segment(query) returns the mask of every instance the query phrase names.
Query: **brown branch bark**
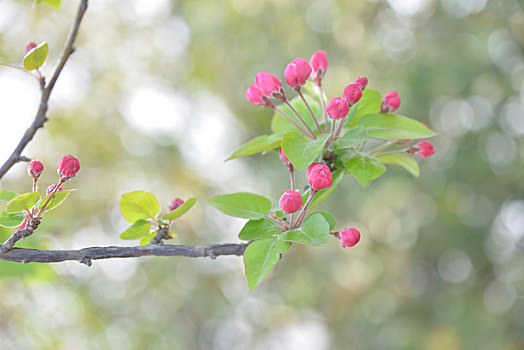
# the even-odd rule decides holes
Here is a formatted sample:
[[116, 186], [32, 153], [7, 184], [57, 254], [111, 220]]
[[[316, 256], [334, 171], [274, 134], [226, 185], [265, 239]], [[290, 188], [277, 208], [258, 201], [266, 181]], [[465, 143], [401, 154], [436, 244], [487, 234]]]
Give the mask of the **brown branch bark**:
[[42, 128], [44, 124], [48, 119], [46, 115], [47, 114], [49, 98], [57, 80], [70, 56], [74, 51], [74, 43], [76, 39], [80, 24], [88, 6], [88, 0], [81, 0], [76, 16], [70, 31], [62, 54], [49, 80], [43, 87], [39, 107], [34, 120], [26, 131], [15, 149], [0, 169], [0, 179], [7, 173], [12, 166], [21, 161], [30, 161], [27, 157], [22, 156], [22, 152], [28, 144], [33, 138], [38, 129]]
[[196, 257], [209, 257], [214, 259], [218, 256], [229, 255], [238, 256], [242, 256], [249, 243], [248, 243], [226, 244], [221, 244], [205, 246], [163, 245], [150, 245], [127, 247], [112, 246], [104, 247], [90, 247], [77, 250], [45, 250], [21, 248], [13, 248], [7, 252], [0, 255], [0, 259], [9, 261], [25, 263], [35, 262], [40, 263], [51, 263], [67, 261], [77, 261], [91, 267], [93, 260], [116, 258], [134, 258], [144, 256], [173, 256]]

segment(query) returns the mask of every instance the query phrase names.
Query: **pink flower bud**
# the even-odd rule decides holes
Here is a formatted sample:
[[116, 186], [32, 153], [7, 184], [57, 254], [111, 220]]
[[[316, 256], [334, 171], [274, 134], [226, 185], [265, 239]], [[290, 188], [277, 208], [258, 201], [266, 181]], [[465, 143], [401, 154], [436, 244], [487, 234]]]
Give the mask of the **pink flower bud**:
[[349, 110], [349, 107], [348, 102], [340, 97], [333, 97], [329, 102], [326, 108], [326, 113], [327, 111], [328, 116], [334, 119], [339, 119], [344, 117], [348, 114]]
[[425, 141], [421, 141], [414, 146], [410, 149], [411, 153], [412, 153], [422, 158], [425, 158], [430, 156], [434, 154], [435, 152], [433, 145], [429, 142]]
[[29, 175], [34, 178], [38, 178], [44, 169], [44, 167], [43, 165], [40, 161], [36, 160], [32, 160], [28, 166], [27, 170]]
[[345, 88], [343, 93], [344, 99], [348, 101], [350, 105], [354, 105], [355, 104], [359, 101], [362, 96], [362, 91], [360, 87], [356, 84], [352, 83]]
[[329, 188], [332, 184], [332, 175], [330, 170], [328, 166], [324, 164], [318, 164], [310, 169], [309, 174], [307, 174], [309, 186], [314, 190], [317, 191], [323, 190]]
[[356, 229], [354, 228], [350, 228], [344, 230], [339, 233], [339, 235], [341, 242], [344, 247], [352, 247], [356, 245], [359, 241], [361, 236], [360, 232]]
[[285, 79], [288, 85], [289, 85], [295, 89], [299, 89], [303, 85], [304, 85], [306, 81], [312, 72], [312, 68], [306, 60], [299, 58], [297, 58], [287, 65], [284, 73]]
[[[46, 192], [46, 196], [48, 195], [55, 190], [56, 186], [56, 183], [55, 185], [51, 185], [47, 187]], [[58, 192], [62, 192], [63, 190], [61, 186], [55, 191]]]
[[59, 175], [61, 180], [64, 181], [74, 177], [79, 170], [80, 168], [79, 162], [77, 158], [71, 155], [65, 155], [59, 162], [57, 171]]
[[245, 94], [246, 97], [249, 102], [255, 105], [262, 105], [270, 107], [274, 107], [274, 103], [270, 102], [268, 98], [263, 95], [260, 89], [256, 83], [252, 83], [246, 91]]
[[309, 177], [310, 173], [314, 166], [315, 167], [317, 165], [322, 164], [320, 163], [312, 163], [311, 166], [310, 164], [306, 170], [306, 176]]
[[26, 47], [26, 53], [27, 53], [33, 49], [37, 47], [37, 44], [33, 42], [30, 42]]
[[365, 77], [359, 77], [355, 79], [353, 83], [359, 86], [361, 90], [364, 90], [366, 87], [368, 83], [368, 79]]
[[288, 167], [288, 169], [292, 170], [293, 169], [293, 165], [292, 164], [284, 153], [282, 149], [283, 148], [280, 148], [279, 153], [279, 157], [282, 162]]
[[397, 91], [391, 91], [386, 94], [382, 103], [381, 109], [380, 113], [387, 113], [392, 112], [398, 109], [400, 105], [401, 102], [399, 97]]
[[262, 95], [273, 98], [284, 99], [284, 93], [281, 81], [275, 76], [269, 73], [265, 72], [261, 72], [256, 75], [255, 81], [258, 87], [262, 94]]
[[286, 190], [282, 196], [281, 197], [279, 203], [280, 208], [285, 212], [288, 213], [294, 213], [298, 211], [302, 206], [303, 202], [299, 192], [292, 190]]
[[328, 62], [326, 52], [321, 50], [314, 53], [311, 58], [310, 63], [312, 70], [312, 78], [319, 86], [326, 71], [328, 66]]
[[182, 205], [184, 204], [184, 202], [183, 200], [179, 198], [175, 198], [169, 205], [169, 211], [172, 211], [176, 209]]

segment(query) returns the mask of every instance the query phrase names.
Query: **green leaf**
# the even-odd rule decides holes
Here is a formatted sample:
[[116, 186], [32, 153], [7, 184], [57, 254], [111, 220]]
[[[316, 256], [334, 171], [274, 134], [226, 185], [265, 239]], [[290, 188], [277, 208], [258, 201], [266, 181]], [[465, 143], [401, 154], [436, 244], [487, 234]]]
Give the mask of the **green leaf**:
[[289, 243], [282, 240], [278, 237], [271, 237], [265, 239], [257, 240], [251, 243], [246, 249], [244, 256], [245, 273], [248, 280], [248, 286], [252, 292], [269, 273], [277, 263], [280, 257], [280, 254], [285, 252], [289, 247]]
[[413, 176], [418, 177], [420, 173], [418, 163], [412, 158], [408, 156], [399, 154], [392, 154], [388, 155], [384, 155], [375, 157], [383, 163], [389, 164], [393, 164], [398, 165], [402, 167], [412, 174]]
[[132, 191], [134, 192], [125, 193], [121, 196], [120, 203], [120, 208], [123, 216], [128, 222], [133, 223], [139, 220], [148, 218], [155, 219], [155, 216], [160, 212], [160, 204], [157, 198], [151, 193], [144, 191]]
[[181, 206], [174, 210], [166, 214], [162, 217], [162, 219], [168, 221], [172, 221], [180, 217], [190, 210], [196, 202], [196, 198], [190, 198], [184, 202]]
[[282, 142], [282, 148], [284, 152], [293, 165], [299, 170], [305, 169], [307, 167], [321, 154], [324, 149], [325, 144], [330, 135], [325, 134], [321, 135], [315, 140], [310, 139], [293, 132], [289, 132], [284, 134]]
[[335, 149], [341, 149], [354, 147], [360, 145], [367, 137], [367, 132], [365, 128], [361, 126], [357, 126], [352, 128], [346, 132], [343, 136], [339, 138], [332, 144]]
[[23, 194], [16, 197], [9, 202], [6, 207], [6, 212], [11, 213], [15, 213], [31, 209], [40, 199], [40, 193], [36, 192], [29, 193]]
[[282, 138], [282, 134], [274, 134], [270, 135], [263, 135], [255, 138], [251, 140], [233, 152], [230, 157], [225, 160], [229, 160], [244, 156], [247, 156], [266, 151], [272, 150], [280, 147]]
[[150, 222], [146, 220], [138, 220], [131, 226], [123, 232], [120, 235], [120, 239], [127, 240], [131, 240], [138, 239], [150, 234], [151, 222]]
[[[272, 122], [271, 127], [272, 130], [275, 134], [287, 132], [295, 132], [301, 134], [303, 133], [279, 113], [275, 112]], [[290, 103], [311, 129], [315, 131], [316, 127], [315, 124], [310, 114], [300, 96], [297, 96], [290, 101]], [[304, 95], [305, 98], [319, 122], [320, 122], [321, 111], [320, 106], [314, 98], [308, 95]], [[293, 120], [299, 125], [304, 128], [303, 124], [298, 119], [285, 103], [278, 106], [278, 107]]]
[[418, 121], [404, 116], [393, 114], [377, 113], [375, 114], [366, 114], [359, 122], [359, 124], [367, 129], [368, 137], [387, 140], [404, 139], [418, 139], [427, 138], [436, 135], [433, 131]]
[[271, 201], [265, 197], [257, 194], [242, 192], [229, 194], [214, 197], [209, 199], [208, 203], [224, 213], [231, 216], [248, 219], [260, 219], [268, 215], [271, 207]]
[[156, 236], [157, 232], [154, 232], [146, 236], [140, 240], [140, 245], [146, 245], [150, 244], [151, 240]]
[[384, 165], [375, 158], [371, 156], [364, 154], [360, 154], [355, 156], [355, 157], [348, 161], [344, 162], [344, 166], [351, 172], [363, 187], [367, 187], [372, 180], [378, 177], [384, 173], [386, 169]]
[[[56, 192], [53, 197], [48, 203], [44, 212], [50, 211], [60, 205], [68, 196], [73, 190], [74, 189], [60, 192]], [[43, 209], [42, 208], [47, 201], [51, 195], [51, 193], [48, 195], [40, 202], [39, 209]]]
[[0, 189], [0, 201], [4, 202], [8, 202], [19, 195], [18, 193], [14, 192], [5, 191]]
[[330, 213], [321, 211], [322, 212], [317, 212], [310, 215], [310, 216], [314, 214], [318, 214], [322, 215], [329, 225], [329, 230], [332, 231], [335, 229], [336, 225], [336, 221], [335, 217], [331, 214]]
[[374, 113], [379, 113], [382, 101], [381, 94], [377, 90], [366, 88], [363, 92], [362, 96], [358, 103], [354, 106], [357, 108], [356, 113], [354, 117], [347, 125], [349, 127], [353, 127], [357, 125], [361, 118], [367, 114]]
[[281, 230], [275, 223], [267, 219], [261, 219], [259, 220], [251, 220], [246, 223], [238, 235], [239, 239], [244, 240], [252, 240], [264, 238], [274, 235], [279, 234]]
[[53, 8], [57, 9], [60, 7], [61, 1], [62, 0], [35, 0], [35, 4], [45, 3], [46, 4]]
[[327, 243], [329, 236], [329, 232], [330, 226], [322, 214], [318, 213], [314, 213], [305, 220], [300, 228], [284, 232], [280, 236], [282, 240], [317, 246], [321, 246]]
[[46, 59], [48, 54], [48, 45], [45, 41], [33, 49], [27, 52], [23, 59], [23, 65], [26, 70], [33, 70], [38, 68], [42, 66]]
[[0, 226], [7, 227], [7, 228], [16, 227], [20, 225], [21, 225], [24, 220], [24, 215], [21, 213], [12, 213], [2, 212], [2, 214], [0, 214]]

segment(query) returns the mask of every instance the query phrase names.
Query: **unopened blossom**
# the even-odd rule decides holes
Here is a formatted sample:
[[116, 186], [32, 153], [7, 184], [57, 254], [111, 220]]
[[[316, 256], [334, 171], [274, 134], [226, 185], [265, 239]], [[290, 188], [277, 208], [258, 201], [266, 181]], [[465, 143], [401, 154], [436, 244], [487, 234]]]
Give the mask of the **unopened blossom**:
[[272, 98], [285, 99], [284, 94], [283, 87], [281, 81], [277, 77], [272, 74], [265, 72], [261, 72], [256, 75], [255, 81], [258, 87], [263, 95]]
[[359, 86], [361, 90], [364, 90], [366, 87], [368, 83], [368, 79], [365, 77], [359, 77], [355, 79], [353, 83]]
[[59, 162], [57, 171], [62, 181], [63, 180], [64, 181], [74, 177], [79, 170], [80, 168], [79, 162], [77, 158], [71, 155], [65, 155]]
[[292, 164], [288, 158], [284, 153], [281, 147], [279, 150], [279, 157], [282, 162], [283, 162], [285, 166], [289, 168], [290, 170], [293, 169], [293, 165]]
[[27, 53], [33, 49], [37, 47], [37, 44], [33, 42], [30, 42], [26, 47], [26, 53]]
[[299, 89], [303, 85], [305, 84], [312, 71], [310, 64], [306, 60], [298, 58], [288, 64], [284, 72], [285, 79], [288, 85], [295, 89]]
[[354, 105], [355, 104], [361, 99], [362, 95], [362, 90], [357, 84], [353, 83], [346, 86], [346, 87], [343, 92], [343, 96], [345, 100], [347, 100], [350, 105]]
[[314, 53], [311, 58], [309, 62], [311, 66], [312, 70], [312, 79], [319, 85], [327, 70], [328, 66], [328, 62], [326, 52], [321, 50]]
[[184, 202], [183, 200], [179, 198], [175, 198], [169, 205], [169, 211], [172, 211], [178, 208], [182, 205], [184, 204]]
[[360, 232], [357, 229], [353, 228], [349, 228], [340, 232], [338, 235], [340, 239], [341, 243], [344, 247], [352, 247], [356, 245], [359, 241], [361, 236]]
[[303, 202], [299, 192], [292, 190], [286, 190], [282, 196], [281, 197], [279, 203], [280, 208], [285, 212], [288, 213], [294, 213], [298, 211], [302, 206]]
[[326, 108], [326, 112], [328, 116], [334, 119], [339, 119], [344, 117], [348, 114], [349, 110], [349, 106], [347, 101], [344, 99], [340, 97], [334, 97], [329, 101], [327, 106]]
[[252, 83], [248, 88], [245, 93], [246, 99], [251, 103], [255, 105], [262, 105], [270, 107], [274, 106], [272, 102], [270, 102], [268, 98], [264, 96], [262, 92], [256, 83]]
[[332, 176], [331, 171], [327, 165], [323, 164], [317, 164], [310, 169], [309, 174], [307, 173], [308, 183], [313, 190], [318, 191], [323, 190], [329, 188], [332, 184]]
[[425, 141], [421, 141], [412, 147], [412, 153], [422, 158], [425, 158], [430, 156], [434, 154], [435, 152], [433, 145], [429, 142]]
[[43, 164], [39, 161], [38, 160], [34, 160], [30, 162], [27, 169], [29, 175], [34, 178], [38, 178], [44, 169], [44, 168]]
[[391, 91], [386, 94], [383, 100], [380, 113], [389, 113], [394, 111], [398, 109], [400, 105], [401, 102], [399, 97], [397, 91]]

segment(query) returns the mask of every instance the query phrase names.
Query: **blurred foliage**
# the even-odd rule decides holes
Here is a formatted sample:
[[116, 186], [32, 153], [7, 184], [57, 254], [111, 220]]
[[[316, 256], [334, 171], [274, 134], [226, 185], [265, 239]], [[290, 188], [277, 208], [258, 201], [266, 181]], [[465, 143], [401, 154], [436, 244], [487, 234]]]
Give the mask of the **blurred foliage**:
[[[418, 180], [394, 166], [365, 190], [348, 177], [322, 206], [335, 214], [341, 230], [345, 224], [358, 227], [364, 237], [355, 248], [343, 249], [332, 239], [324, 249], [294, 245], [277, 268], [253, 293], [248, 292], [240, 257], [222, 257], [215, 260], [149, 258], [95, 262], [91, 269], [74, 262], [43, 266], [0, 262], [0, 341], [4, 349], [144, 349], [522, 349], [524, 345], [524, 176], [524, 15], [522, 2], [515, 0], [306, 1], [292, 0], [172, 1], [91, 1], [75, 52], [59, 80], [50, 102], [49, 121], [26, 152], [46, 165], [41, 187], [55, 181], [54, 165], [62, 155], [75, 154], [81, 161], [81, 172], [67, 186], [77, 188], [65, 205], [53, 211], [37, 233], [18, 245], [30, 247], [69, 248], [123, 243], [117, 237], [126, 227], [118, 208], [120, 194], [138, 189], [159, 193], [164, 207], [175, 197], [198, 197], [200, 202], [178, 223], [175, 244], [203, 244], [234, 241], [243, 223], [204, 205], [207, 198], [237, 190], [255, 192], [275, 198], [287, 187], [287, 174], [275, 153], [223, 162], [241, 143], [270, 130], [270, 111], [250, 105], [242, 95], [259, 70], [282, 76], [286, 63], [298, 57], [307, 59], [318, 49], [326, 50], [330, 64], [325, 81], [327, 96], [337, 96], [355, 76], [367, 75], [371, 88], [381, 91], [398, 90], [402, 101], [399, 112], [427, 123], [440, 134], [435, 140], [437, 154], [423, 161]], [[20, 65], [26, 43], [47, 41], [50, 54], [42, 72], [49, 74], [59, 54], [77, 5], [75, 1], [63, 2], [59, 10], [25, 1], [0, 1], [0, 62]], [[0, 132], [21, 135], [37, 106], [30, 96], [39, 90], [35, 79], [28, 74], [0, 66]], [[26, 193], [31, 185], [23, 164], [18, 164], [0, 184], [2, 189]], [[21, 113], [32, 103], [28, 119]], [[6, 140], [1, 149], [14, 149]], [[0, 229], [2, 240], [11, 232]]]

